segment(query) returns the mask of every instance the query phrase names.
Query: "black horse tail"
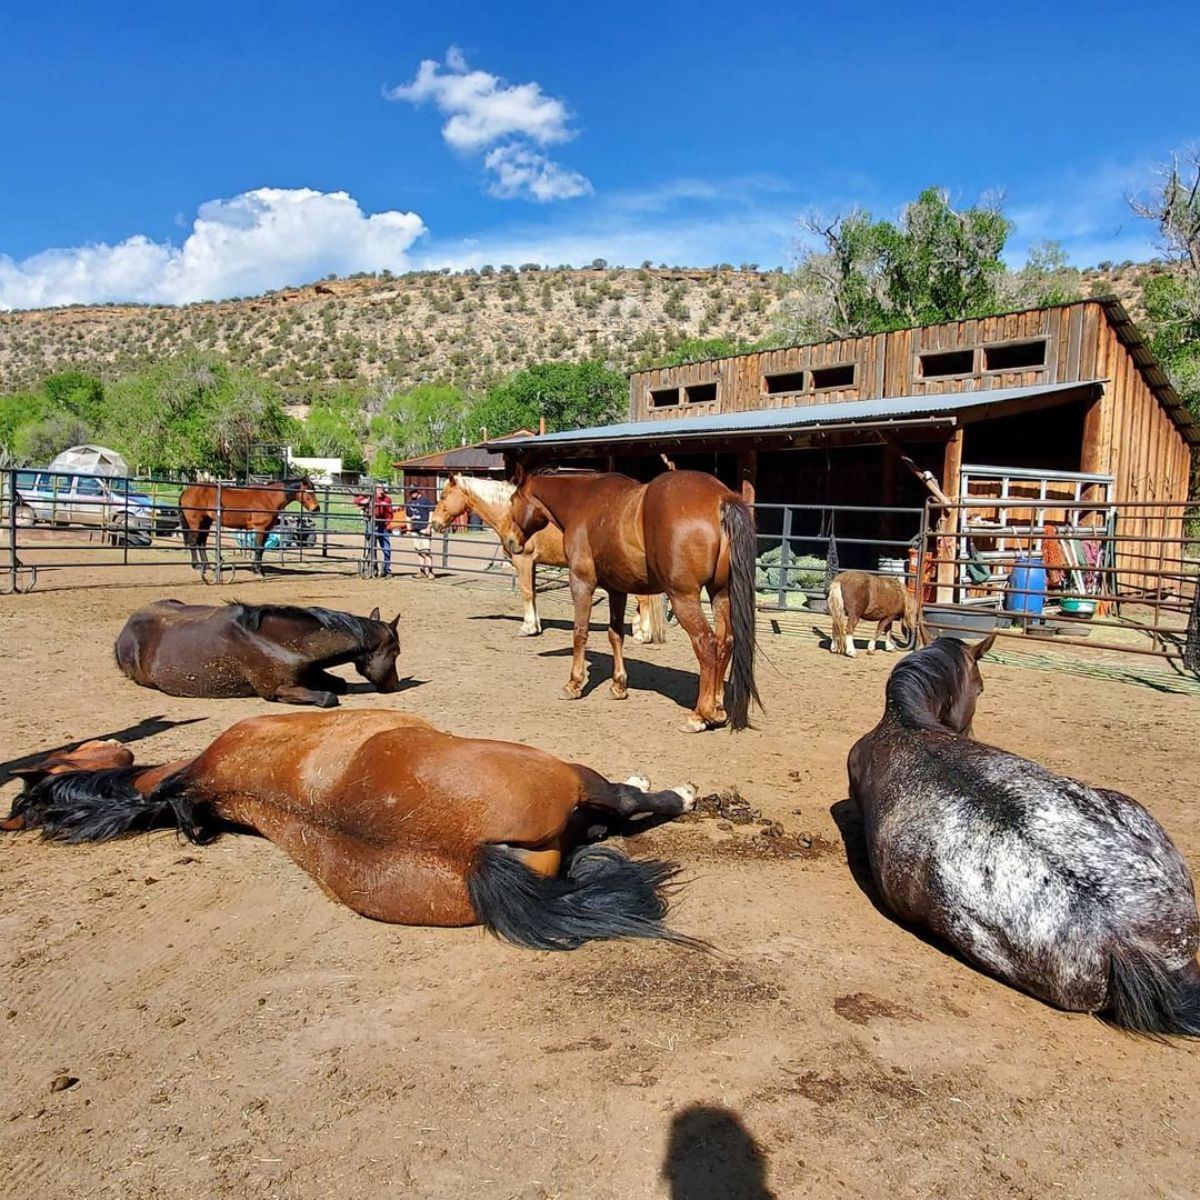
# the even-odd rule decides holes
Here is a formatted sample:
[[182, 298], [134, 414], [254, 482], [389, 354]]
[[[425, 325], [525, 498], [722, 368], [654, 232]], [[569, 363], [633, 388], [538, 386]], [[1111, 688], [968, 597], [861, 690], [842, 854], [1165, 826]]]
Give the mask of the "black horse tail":
[[749, 727], [749, 709], [751, 701], [763, 708], [755, 680], [756, 634], [756, 596], [755, 587], [757, 535], [753, 516], [748, 506], [741, 499], [728, 497], [721, 502], [721, 527], [730, 545], [731, 611], [733, 630], [733, 652], [727, 699], [730, 726], [734, 731]]
[[1152, 950], [1120, 945], [1113, 951], [1110, 962], [1108, 1004], [1104, 1014], [1116, 1025], [1151, 1036], [1176, 1035], [1200, 1037], [1200, 967], [1194, 959], [1181, 968], [1172, 969]]
[[139, 792], [133, 780], [147, 770], [138, 766], [96, 771], [70, 772], [46, 776], [26, 790], [14, 803], [10, 819], [21, 818], [24, 828], [39, 828], [44, 839], [74, 843], [107, 841], [129, 833], [173, 825], [192, 842], [201, 843], [212, 840], [216, 831], [212, 820], [202, 815], [189, 792], [190, 781], [186, 769], [167, 777], [148, 793]]
[[586, 847], [573, 854], [561, 876], [545, 878], [529, 869], [509, 847], [487, 844], [477, 850], [467, 877], [470, 900], [481, 923], [493, 934], [521, 946], [541, 950], [571, 950], [596, 939], [655, 938], [694, 948], [703, 948], [703, 943], [670, 930], [665, 924], [670, 884], [679, 869], [673, 864], [652, 860], [635, 861], [607, 847]]

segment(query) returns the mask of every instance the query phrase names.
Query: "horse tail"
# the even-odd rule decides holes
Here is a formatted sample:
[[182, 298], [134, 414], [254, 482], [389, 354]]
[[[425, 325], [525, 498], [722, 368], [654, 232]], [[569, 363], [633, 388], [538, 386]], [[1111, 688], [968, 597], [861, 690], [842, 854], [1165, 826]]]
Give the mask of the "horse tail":
[[667, 640], [667, 634], [665, 612], [665, 598], [660, 595], [650, 595], [645, 597], [646, 603], [645, 612], [648, 618], [648, 629], [644, 625], [642, 630], [645, 641], [650, 644], [664, 644]]
[[586, 847], [573, 854], [560, 876], [546, 877], [534, 873], [507, 847], [490, 844], [476, 850], [467, 878], [469, 895], [478, 919], [492, 934], [524, 947], [543, 950], [570, 950], [597, 939], [652, 938], [700, 949], [703, 943], [670, 930], [665, 924], [670, 884], [679, 869], [673, 864], [652, 860], [632, 860], [608, 847]]
[[721, 526], [730, 546], [730, 586], [733, 635], [732, 661], [727, 699], [731, 729], [740, 730], [749, 727], [749, 709], [751, 701], [763, 708], [755, 680], [756, 634], [756, 595], [755, 588], [757, 535], [753, 516], [748, 506], [738, 497], [727, 497], [721, 501]]
[[1157, 951], [1125, 945], [1116, 947], [1111, 956], [1107, 1007], [1104, 1013], [1115, 1025], [1155, 1037], [1169, 1034], [1200, 1037], [1200, 965], [1193, 959], [1180, 968], [1170, 968]]
[[203, 844], [216, 834], [212, 823], [201, 818], [189, 790], [190, 780], [186, 768], [164, 779], [148, 793], [139, 792], [133, 781], [147, 769], [139, 766], [95, 771], [77, 771], [45, 776], [15, 800], [10, 819], [21, 818], [23, 828], [40, 828], [43, 839], [74, 843], [107, 841], [129, 833], [173, 824], [190, 841]]
[[841, 580], [836, 578], [830, 587], [827, 598], [827, 608], [832, 621], [832, 634], [830, 650], [834, 653], [844, 652], [846, 642], [847, 626], [847, 616]]

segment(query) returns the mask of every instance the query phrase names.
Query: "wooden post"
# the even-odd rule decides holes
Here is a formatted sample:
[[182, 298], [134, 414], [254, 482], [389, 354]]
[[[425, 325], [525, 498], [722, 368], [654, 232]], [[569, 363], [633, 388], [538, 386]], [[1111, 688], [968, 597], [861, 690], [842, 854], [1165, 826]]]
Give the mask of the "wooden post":
[[[946, 511], [942, 526], [942, 536], [938, 538], [937, 598], [939, 603], [955, 603], [954, 583], [958, 573], [958, 566], [952, 561], [944, 560], [957, 558], [957, 535], [959, 523], [959, 511], [953, 508]], [[963, 446], [963, 430], [961, 426], [954, 431], [945, 446], [942, 476], [940, 483], [942, 492], [952, 503], [959, 499]]]
[[754, 505], [756, 496], [757, 456], [757, 451], [744, 451], [737, 454], [737, 473], [742, 499], [748, 504]]
[[[1101, 394], [1091, 403], [1084, 417], [1079, 471], [1087, 473], [1106, 473], [1109, 465], [1102, 433], [1103, 418], [1105, 414], [1104, 406], [1108, 403], [1106, 386], [1101, 384]], [[1097, 484], [1089, 484], [1083, 492], [1080, 498], [1087, 502], [1100, 500], [1103, 489]], [[1070, 514], [1070, 520], [1091, 524], [1090, 518], [1094, 519], [1099, 515], [1077, 511]]]

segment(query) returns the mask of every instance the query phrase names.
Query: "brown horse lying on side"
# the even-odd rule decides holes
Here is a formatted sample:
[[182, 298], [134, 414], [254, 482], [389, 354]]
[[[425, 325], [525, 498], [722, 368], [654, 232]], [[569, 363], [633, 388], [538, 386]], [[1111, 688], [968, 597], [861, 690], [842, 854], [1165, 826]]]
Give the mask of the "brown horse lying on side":
[[[513, 943], [539, 949], [571, 949], [596, 938], [645, 937], [697, 944], [665, 927], [667, 885], [676, 872], [670, 863], [631, 860], [609, 848], [592, 846], [571, 853], [562, 840], [576, 805], [616, 814], [676, 816], [694, 806], [694, 787], [653, 792], [641, 777], [622, 784], [524, 745], [452, 737], [416, 717], [390, 711], [355, 710], [252, 718], [233, 725], [196, 758], [156, 767], [133, 767], [128, 749], [108, 743], [90, 743], [78, 750], [79, 769], [70, 770], [70, 754], [24, 772], [27, 785], [4, 828], [40, 828], [46, 838], [72, 842], [101, 841], [162, 825], [174, 825], [195, 843], [210, 841], [226, 824], [253, 829], [280, 847], [332, 897], [366, 917], [402, 924], [452, 926], [481, 924]], [[107, 746], [111, 769], [97, 769]]]
[[[431, 517], [431, 527], [438, 532], [445, 532], [457, 518], [469, 511], [475, 514], [501, 537], [503, 550], [513, 564], [524, 601], [524, 619], [517, 636], [538, 636], [543, 631], [537, 609], [536, 567], [540, 562], [550, 566], [568, 566], [562, 532], [556, 525], [548, 525], [528, 539], [519, 553], [514, 553], [502, 542], [515, 485], [511, 482], [451, 473]], [[662, 602], [655, 597], [637, 595], [635, 599], [637, 607], [632, 624], [635, 642], [662, 643], [666, 641], [666, 625]]]
[[210, 567], [206, 546], [209, 530], [220, 515], [220, 528], [252, 531], [253, 571], [260, 576], [263, 572], [262, 561], [267, 536], [278, 522], [283, 508], [295, 500], [308, 512], [319, 512], [319, 504], [312, 481], [306, 476], [298, 479], [273, 481], [258, 487], [208, 484], [189, 485], [182, 492], [179, 499], [183, 538], [189, 549], [192, 568], [206, 573]]
[[828, 610], [834, 623], [830, 651], [852, 657], [856, 655], [853, 634], [859, 619], [877, 622], [875, 633], [868, 641], [867, 654], [874, 654], [876, 642], [882, 640], [883, 650], [890, 651], [896, 649], [891, 640], [891, 627], [894, 621], [900, 620], [912, 639], [916, 630], [915, 599], [908, 591], [903, 578], [895, 576], [878, 576], [867, 572], [854, 570], [840, 573], [833, 581], [828, 596]]
[[[645, 485], [620, 474], [532, 474], [519, 479], [503, 541], [514, 555], [540, 530], [552, 523], [562, 529], [575, 613], [573, 663], [564, 698], [579, 699], [586, 680], [586, 646], [593, 594], [598, 585], [608, 590], [610, 615], [608, 635], [613, 655], [612, 697], [624, 700], [628, 691], [623, 654], [626, 595], [667, 593], [678, 622], [689, 636], [700, 667], [699, 695], [683, 730], [693, 733], [728, 723], [734, 731], [748, 727], [750, 701], [760, 702], [754, 678], [756, 537], [753, 514], [741, 498], [710, 474], [685, 470], [666, 472]], [[710, 596], [716, 629], [711, 628], [700, 605], [702, 589]], [[732, 662], [727, 698], [723, 681]]]
[[392, 693], [400, 688], [395, 666], [399, 650], [397, 630], [399, 615], [390, 623], [381, 620], [378, 607], [366, 619], [329, 609], [235, 603], [217, 606], [188, 605], [176, 600], [156, 602], [132, 614], [115, 642], [115, 655], [122, 672], [136, 683], [176, 696], [222, 698], [255, 696], [280, 702], [334, 708], [349, 686], [346, 680], [328, 673], [327, 668], [349, 663], [381, 692]]

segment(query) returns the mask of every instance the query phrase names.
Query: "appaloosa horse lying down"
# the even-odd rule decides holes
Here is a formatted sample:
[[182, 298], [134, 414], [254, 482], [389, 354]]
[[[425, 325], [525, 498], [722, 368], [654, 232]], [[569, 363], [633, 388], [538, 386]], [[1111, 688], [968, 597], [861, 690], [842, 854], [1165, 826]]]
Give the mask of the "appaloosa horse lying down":
[[399, 615], [392, 622], [381, 621], [378, 607], [366, 618], [317, 607], [233, 604], [214, 606], [189, 605], [166, 599], [132, 613], [116, 642], [115, 655], [122, 672], [136, 683], [176, 696], [222, 698], [255, 696], [281, 702], [334, 708], [349, 686], [346, 680], [328, 673], [327, 668], [350, 663], [382, 693], [392, 693], [400, 688], [395, 666], [399, 648], [397, 629]]
[[832, 583], [828, 596], [828, 607], [833, 626], [830, 651], [852, 657], [856, 655], [853, 636], [856, 625], [862, 619], [877, 622], [875, 633], [868, 641], [867, 654], [874, 654], [876, 642], [882, 640], [883, 650], [890, 651], [895, 648], [891, 641], [891, 625], [899, 619], [913, 639], [916, 631], [915, 600], [902, 578], [894, 576], [879, 576], [863, 571], [847, 571], [839, 574]]
[[570, 949], [597, 938], [644, 937], [700, 945], [666, 928], [667, 891], [675, 866], [654, 860], [633, 861], [605, 846], [571, 850], [563, 836], [577, 805], [614, 814], [675, 816], [693, 807], [696, 790], [688, 785], [655, 793], [641, 776], [622, 784], [528, 746], [451, 736], [410, 715], [378, 709], [256, 717], [233, 725], [196, 758], [157, 767], [134, 767], [127, 748], [97, 741], [23, 771], [26, 786], [3, 829], [40, 828], [46, 838], [73, 842], [100, 841], [162, 825], [174, 825], [194, 842], [207, 842], [228, 824], [254, 829], [281, 848], [332, 897], [364, 916], [393, 923], [439, 926], [482, 925], [516, 944], [541, 949]]
[[928, 928], [986, 971], [1062, 1009], [1102, 1014], [1118, 1025], [1149, 1034], [1200, 1035], [1200, 921], [1188, 867], [1164, 830], [1140, 804], [1121, 793], [1089, 786], [1010, 753], [973, 741], [969, 732], [982, 683], [977, 664], [994, 636], [972, 648], [947, 636], [898, 663], [887, 682], [885, 714], [877, 727], [852, 748], [849, 758], [850, 791], [863, 814], [871, 871], [884, 902], [902, 920]]

